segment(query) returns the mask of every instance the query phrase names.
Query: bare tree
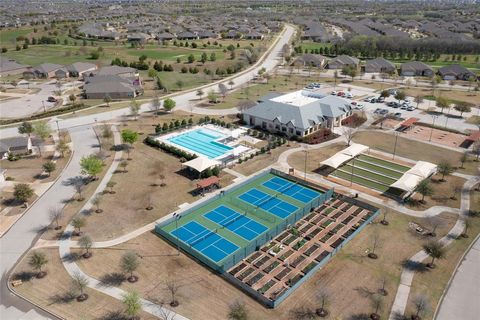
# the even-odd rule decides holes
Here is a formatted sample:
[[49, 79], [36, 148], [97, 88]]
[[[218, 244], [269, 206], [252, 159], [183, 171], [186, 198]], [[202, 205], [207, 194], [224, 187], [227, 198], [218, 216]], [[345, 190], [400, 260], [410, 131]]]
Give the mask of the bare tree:
[[78, 241], [78, 243], [81, 248], [85, 250], [85, 251], [82, 256], [86, 259], [90, 258], [92, 255], [93, 254], [89, 251], [93, 244], [93, 242], [89, 235], [83, 235]]
[[381, 239], [378, 233], [379, 232], [375, 232], [372, 237], [372, 246], [371, 250], [368, 254], [368, 257], [372, 259], [377, 259], [378, 257], [378, 253], [377, 255], [376, 251], [381, 245]]
[[63, 214], [63, 209], [58, 207], [51, 207], [49, 210], [49, 215], [51, 222], [51, 223], [55, 223], [55, 230], [58, 230], [62, 227], [59, 225], [59, 221]]
[[356, 128], [348, 127], [343, 127], [343, 133], [347, 142], [347, 145], [350, 146], [351, 142], [356, 134], [357, 133], [357, 129]]
[[228, 89], [226, 85], [222, 83], [221, 82], [218, 86], [219, 91], [222, 96], [222, 97], [224, 100], [228, 91]]
[[101, 209], [100, 205], [102, 201], [102, 197], [101, 194], [96, 194], [91, 201], [92, 205], [94, 205], [96, 208], [95, 212], [98, 213], [102, 213], [103, 211], [103, 209]]
[[171, 296], [171, 299], [170, 306], [175, 307], [179, 305], [179, 303], [177, 299], [177, 294], [180, 287], [177, 282], [174, 278], [170, 278], [169, 280], [165, 281], [165, 286], [166, 290], [168, 290]]
[[78, 293], [77, 300], [77, 301], [81, 302], [84, 301], [88, 299], [88, 294], [85, 293], [85, 290], [89, 283], [88, 279], [84, 275], [79, 272], [75, 272], [72, 277], [72, 286], [75, 292]]
[[378, 288], [378, 293], [383, 296], [387, 296], [388, 294], [388, 292], [386, 288], [387, 280], [387, 278], [385, 274], [384, 274], [381, 280], [381, 284], [379, 290]]
[[235, 300], [237, 301], [235, 301], [229, 305], [229, 310], [227, 318], [230, 320], [247, 320], [248, 318], [248, 313], [245, 306], [245, 303]]
[[320, 317], [326, 317], [329, 313], [327, 309], [326, 308], [329, 302], [330, 298], [330, 293], [327, 288], [323, 287], [317, 291], [316, 296], [317, 299], [319, 303], [319, 308], [316, 309], [316, 314]]
[[73, 178], [72, 183], [78, 195], [78, 201], [82, 201], [84, 200], [83, 195], [83, 191], [85, 187], [85, 182], [83, 178], [84, 177], [78, 176]]
[[386, 218], [388, 213], [388, 211], [386, 208], [382, 210], [383, 214], [383, 217], [381, 221], [380, 222], [381, 224], [386, 226], [390, 224], [389, 223]]
[[445, 224], [445, 220], [438, 216], [432, 216], [427, 218], [427, 223], [430, 230], [431, 231], [427, 234], [432, 237], [436, 237], [436, 232], [438, 228], [444, 226]]
[[312, 309], [308, 308], [305, 306], [300, 306], [295, 308], [294, 308], [289, 311], [289, 319], [294, 320], [313, 320], [316, 318], [316, 314]]
[[373, 306], [373, 311], [370, 315], [370, 319], [375, 320], [379, 320], [380, 318], [379, 312], [381, 311], [383, 303], [383, 296], [379, 295], [372, 295], [371, 298], [372, 308]]
[[415, 296], [413, 300], [413, 304], [415, 309], [415, 314], [412, 315], [411, 319], [414, 320], [419, 320], [421, 319], [421, 315], [426, 312], [429, 308], [429, 304], [428, 300], [425, 295], [420, 294], [416, 296]]

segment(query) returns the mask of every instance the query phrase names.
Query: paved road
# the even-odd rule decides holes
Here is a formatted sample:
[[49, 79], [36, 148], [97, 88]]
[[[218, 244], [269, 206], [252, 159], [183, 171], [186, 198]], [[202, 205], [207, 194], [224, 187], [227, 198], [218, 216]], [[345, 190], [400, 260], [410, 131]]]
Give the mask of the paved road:
[[480, 276], [479, 272], [480, 262], [480, 238], [477, 238], [474, 244], [466, 255], [458, 268], [450, 286], [441, 304], [436, 320], [446, 320], [455, 319], [470, 320], [479, 319], [480, 311]]
[[[295, 30], [292, 26], [287, 25], [283, 35], [274, 46], [264, 60], [255, 67], [250, 70], [230, 78], [225, 79], [219, 82], [227, 84], [231, 78], [234, 82], [233, 88], [239, 87], [245, 84], [255, 76], [262, 67], [269, 71], [273, 70], [277, 64], [281, 61], [281, 57], [282, 47], [287, 43], [293, 35]], [[58, 122], [60, 129], [65, 129], [95, 123], [95, 121], [107, 121], [130, 114], [129, 107], [85, 116], [79, 116], [74, 118], [62, 120]], [[190, 111], [193, 105], [199, 97], [196, 96], [197, 88], [172, 97], [177, 105], [176, 110], [183, 110]], [[0, 130], [0, 136], [5, 137], [9, 137], [19, 135], [16, 127], [11, 128], [5, 128]], [[202, 91], [207, 92], [213, 89], [218, 91], [218, 83], [202, 86]], [[140, 112], [144, 112], [151, 111], [151, 103], [146, 103], [141, 106]], [[215, 110], [216, 115], [223, 112], [220, 110]], [[52, 119], [51, 124], [56, 129], [56, 125]]]
[[49, 210], [52, 206], [60, 205], [73, 196], [75, 192], [72, 186], [66, 185], [69, 179], [80, 174], [80, 168], [79, 161], [82, 156], [88, 155], [96, 151], [98, 146], [98, 141], [94, 132], [90, 125], [71, 129], [70, 132], [75, 151], [72, 159], [70, 163], [62, 173], [58, 181], [34, 204], [0, 240], [0, 271], [2, 275], [2, 286], [0, 294], [0, 306], [9, 307], [0, 314], [0, 319], [18, 319], [16, 311], [11, 305], [13, 304], [23, 311], [28, 311], [31, 307], [13, 298], [6, 288], [6, 280], [8, 273], [22, 256], [35, 242], [40, 236], [44, 227], [50, 225]]

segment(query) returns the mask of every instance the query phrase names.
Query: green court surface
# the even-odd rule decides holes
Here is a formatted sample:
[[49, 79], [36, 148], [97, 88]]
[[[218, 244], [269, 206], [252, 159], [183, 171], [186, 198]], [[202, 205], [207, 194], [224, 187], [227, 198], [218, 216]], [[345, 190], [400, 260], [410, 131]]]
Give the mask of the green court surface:
[[[252, 180], [232, 191], [227, 191], [224, 195], [208, 202], [191, 212], [185, 214], [175, 221], [172, 221], [160, 227], [161, 231], [167, 234], [176, 241], [184, 242], [195, 249], [196, 240], [189, 244], [189, 240], [177, 237], [180, 234], [188, 234], [191, 226], [197, 223], [242, 249], [252, 244], [262, 234], [258, 234], [253, 240], [241, 236], [241, 232], [232, 231], [230, 227], [230, 221], [226, 227], [209, 218], [213, 211], [224, 211], [225, 208], [219, 210], [218, 207], [224, 206], [249, 219], [239, 218], [245, 220], [251, 220], [265, 227], [267, 231], [275, 228], [286, 221], [274, 213], [275, 209], [263, 209], [263, 202], [269, 202], [270, 196], [274, 202], [280, 203], [279, 208], [283, 204], [295, 210], [289, 216], [304, 208], [307, 204], [297, 199], [293, 196], [284, 191], [278, 192], [262, 184], [279, 176], [269, 173]], [[255, 189], [258, 194], [264, 194], [266, 201], [261, 201], [261, 208], [255, 205], [240, 199], [239, 196], [250, 193]], [[317, 192], [319, 197], [322, 193], [318, 190], [311, 189], [305, 186], [300, 187]], [[221, 265], [222, 261], [228, 259], [228, 255], [221, 260], [214, 263]], [[198, 239], [202, 242], [202, 237], [196, 238], [196, 235], [189, 235], [193, 239]], [[300, 185], [291, 182], [296, 188]], [[227, 216], [225, 221], [229, 221]], [[194, 234], [196, 231], [190, 231]]]
[[366, 155], [361, 155], [354, 160], [347, 162], [332, 173], [332, 176], [340, 178], [348, 181], [352, 181], [357, 184], [382, 192], [397, 193], [388, 187], [395, 182], [410, 168], [396, 163]]

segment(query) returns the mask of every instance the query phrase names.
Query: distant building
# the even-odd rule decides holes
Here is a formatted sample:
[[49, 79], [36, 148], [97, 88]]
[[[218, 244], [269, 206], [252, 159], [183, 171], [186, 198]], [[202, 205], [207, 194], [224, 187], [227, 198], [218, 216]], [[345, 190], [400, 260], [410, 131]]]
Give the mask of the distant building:
[[112, 66], [108, 66], [102, 68], [95, 72], [93, 72], [84, 78], [85, 84], [83, 88], [85, 97], [87, 99], [103, 99], [107, 96], [114, 100], [121, 99], [131, 99], [142, 93], [142, 85], [141, 80], [136, 69], [127, 67]]
[[130, 42], [135, 43], [139, 43], [143, 44], [147, 42], [152, 38], [151, 36], [145, 33], [137, 32], [138, 33], [134, 33], [127, 35], [127, 41]]
[[5, 76], [12, 75], [21, 74], [25, 72], [31, 68], [31, 66], [17, 63], [14, 59], [12, 59], [4, 57], [0, 57], [0, 76]]
[[467, 81], [471, 78], [472, 78], [476, 79], [476, 75], [475, 73], [460, 65], [456, 64], [455, 65], [451, 65], [445, 66], [439, 69], [438, 72], [442, 79], [447, 80], [463, 80]]
[[348, 102], [341, 98], [330, 95], [326, 96], [311, 92], [302, 90], [285, 94], [273, 93], [265, 96], [260, 99], [258, 104], [243, 112], [243, 119], [247, 125], [256, 126], [260, 127], [265, 130], [284, 134], [290, 137], [295, 136], [303, 137], [324, 128], [332, 129], [334, 127], [343, 125], [341, 121], [352, 114], [352, 108]]
[[345, 55], [341, 55], [336, 57], [329, 61], [328, 65], [328, 69], [342, 69], [345, 67], [350, 67], [357, 68], [359, 64], [359, 59], [349, 56]]
[[369, 60], [366, 63], [365, 68], [365, 72], [368, 73], [389, 73], [387, 74], [393, 73], [397, 70], [396, 69], [395, 65], [391, 62], [385, 59], [380, 57], [375, 59]]
[[327, 62], [327, 58], [321, 55], [313, 54], [304, 54], [302, 55], [297, 57], [294, 62], [294, 65], [299, 66], [306, 66], [304, 67], [310, 66], [320, 68], [325, 66]]
[[26, 78], [52, 78], [56, 76], [56, 71], [64, 67], [64, 66], [56, 64], [50, 63], [43, 63], [33, 68], [23, 72], [23, 77]]
[[434, 73], [433, 69], [424, 63], [419, 61], [410, 61], [412, 62], [403, 63], [401, 66], [401, 75], [404, 76], [418, 76], [431, 77], [435, 74]]
[[32, 142], [30, 137], [17, 136], [19, 137], [4, 138], [0, 140], [0, 159], [6, 159], [9, 154], [16, 155], [24, 155], [32, 153]]
[[66, 68], [68, 72], [70, 77], [83, 78], [84, 74], [87, 74], [96, 71], [98, 68], [96, 64], [85, 62], [76, 62], [74, 63], [66, 66]]

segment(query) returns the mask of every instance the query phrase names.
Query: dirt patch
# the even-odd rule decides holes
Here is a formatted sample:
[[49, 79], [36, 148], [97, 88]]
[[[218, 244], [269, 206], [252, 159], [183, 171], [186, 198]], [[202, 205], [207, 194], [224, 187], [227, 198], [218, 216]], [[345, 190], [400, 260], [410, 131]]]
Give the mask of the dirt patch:
[[[247, 176], [255, 173], [277, 162], [279, 156], [290, 147], [284, 145], [271, 150], [269, 154], [268, 152], [256, 156], [252, 159], [247, 160], [247, 161], [240, 164], [236, 164], [232, 169], [242, 174]], [[292, 143], [292, 147], [296, 147], [293, 145]]]
[[467, 136], [434, 128], [430, 128], [422, 126], [416, 125], [410, 130], [405, 131], [404, 133], [406, 136], [425, 141], [431, 140], [432, 142], [451, 147], [459, 147], [465, 140]]

